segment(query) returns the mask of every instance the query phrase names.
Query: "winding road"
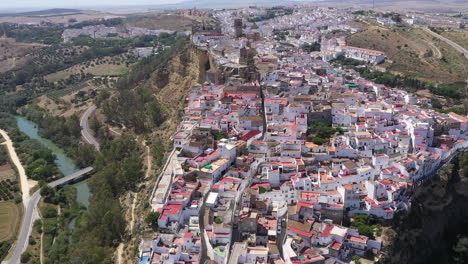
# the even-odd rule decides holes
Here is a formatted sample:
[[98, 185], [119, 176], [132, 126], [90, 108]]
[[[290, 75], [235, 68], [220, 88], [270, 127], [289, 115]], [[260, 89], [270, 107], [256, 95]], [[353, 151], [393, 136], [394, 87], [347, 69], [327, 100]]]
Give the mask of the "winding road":
[[468, 51], [456, 43], [440, 35], [426, 27], [422, 27], [423, 30], [433, 36], [445, 42], [461, 53], [468, 59]]
[[93, 145], [96, 149], [98, 152], [100, 148], [100, 147], [99, 143], [97, 141], [92, 135], [89, 130], [88, 123], [89, 118], [93, 112], [97, 109], [96, 105], [92, 105], [91, 107], [87, 109], [80, 119], [81, 133], [84, 138], [88, 143]]
[[[27, 203], [24, 215], [23, 216], [20, 231], [12, 257], [8, 260], [1, 263], [4, 264], [15, 264], [20, 263], [20, 259], [21, 255], [26, 249], [29, 241], [29, 237], [31, 233], [34, 220], [38, 218], [37, 205], [40, 199], [40, 189], [32, 195]], [[92, 166], [84, 169], [50, 183], [48, 185], [53, 188], [55, 187], [64, 185], [73, 181], [81, 177], [86, 174], [90, 173], [93, 169]]]

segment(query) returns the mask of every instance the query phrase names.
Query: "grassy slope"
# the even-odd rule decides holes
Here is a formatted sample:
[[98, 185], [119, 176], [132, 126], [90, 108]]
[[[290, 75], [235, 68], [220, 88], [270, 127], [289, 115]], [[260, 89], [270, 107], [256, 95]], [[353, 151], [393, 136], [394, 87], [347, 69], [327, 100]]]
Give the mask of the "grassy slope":
[[140, 17], [129, 19], [126, 25], [133, 27], [142, 27], [152, 29], [161, 29], [177, 31], [184, 31], [191, 30], [194, 20], [182, 16], [174, 15], [148, 15]]
[[7, 201], [9, 202], [0, 202], [0, 241], [6, 240], [10, 239], [14, 237], [18, 227], [19, 221], [21, 217], [20, 214], [20, 210], [18, 206], [13, 202]]
[[49, 74], [44, 77], [50, 82], [55, 82], [64, 79], [68, 78], [72, 74], [76, 74], [81, 72], [88, 73], [98, 76], [117, 75], [123, 75], [128, 71], [128, 67], [123, 63], [125, 59], [123, 55], [119, 55], [115, 56], [107, 56], [103, 58], [91, 60], [81, 64], [75, 65], [64, 70]]
[[25, 43], [17, 42], [11, 38], [5, 38], [1, 37], [0, 40], [0, 72], [5, 72], [14, 68], [23, 66], [28, 60], [30, 54], [34, 48], [44, 47], [46, 45], [35, 43]]
[[383, 66], [392, 72], [399, 73], [430, 81], [448, 83], [464, 81], [465, 77], [468, 76], [468, 65], [466, 59], [459, 55], [459, 53], [443, 42], [434, 39], [420, 29], [408, 27], [399, 27], [393, 30], [384, 27], [361, 23], [365, 31], [351, 35], [347, 39], [348, 45], [372, 49], [376, 49], [384, 51], [389, 59]]
[[449, 39], [458, 44], [464, 48], [468, 50], [468, 30], [464, 30], [466, 31], [445, 31], [439, 34]]

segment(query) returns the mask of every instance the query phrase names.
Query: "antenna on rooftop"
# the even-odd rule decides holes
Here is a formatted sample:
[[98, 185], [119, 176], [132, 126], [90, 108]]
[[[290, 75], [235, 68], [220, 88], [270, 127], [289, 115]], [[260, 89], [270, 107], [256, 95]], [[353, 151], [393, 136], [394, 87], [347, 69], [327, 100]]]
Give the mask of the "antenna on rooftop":
[[375, 0], [373, 0], [373, 11], [375, 11]]

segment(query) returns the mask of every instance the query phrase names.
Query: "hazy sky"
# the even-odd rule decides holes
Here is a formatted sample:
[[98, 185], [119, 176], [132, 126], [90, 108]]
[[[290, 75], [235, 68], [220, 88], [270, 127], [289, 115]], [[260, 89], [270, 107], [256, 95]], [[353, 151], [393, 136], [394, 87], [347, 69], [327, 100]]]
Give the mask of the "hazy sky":
[[181, 2], [184, 0], [15, 0], [11, 1], [7, 0], [0, 0], [0, 9], [32, 8], [41, 7], [48, 8], [52, 7], [57, 8], [63, 7], [70, 8], [75, 8], [97, 6], [119, 6], [152, 5], [175, 3]]

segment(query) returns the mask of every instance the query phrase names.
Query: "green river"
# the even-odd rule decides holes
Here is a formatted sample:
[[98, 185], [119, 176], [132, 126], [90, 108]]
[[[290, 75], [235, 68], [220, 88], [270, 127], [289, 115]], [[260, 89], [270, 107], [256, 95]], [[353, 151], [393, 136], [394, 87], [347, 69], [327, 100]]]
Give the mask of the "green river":
[[[79, 170], [79, 169], [70, 158], [67, 157], [63, 149], [62, 149], [49, 140], [40, 136], [38, 133], [38, 129], [36, 124], [22, 117], [17, 117], [17, 123], [20, 130], [31, 138], [38, 140], [42, 144], [49, 149], [55, 154], [56, 158], [55, 162], [60, 171], [65, 175], [71, 174]], [[88, 185], [86, 180], [72, 185], [77, 189], [77, 201], [87, 207], [89, 206], [89, 201], [90, 193]]]

